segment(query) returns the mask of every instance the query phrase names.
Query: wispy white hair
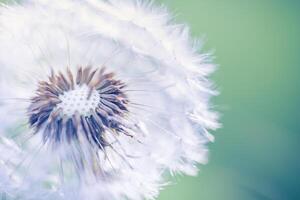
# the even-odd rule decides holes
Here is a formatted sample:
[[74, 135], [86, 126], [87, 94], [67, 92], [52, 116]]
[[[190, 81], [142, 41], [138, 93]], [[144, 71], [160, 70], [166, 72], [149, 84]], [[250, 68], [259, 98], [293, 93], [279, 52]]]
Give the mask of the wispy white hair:
[[[156, 6], [153, 1], [141, 0], [27, 0], [20, 3], [3, 4], [0, 9], [0, 165], [0, 192], [6, 192], [9, 197], [25, 199], [99, 199], [110, 200], [131, 199], [136, 200], [157, 198], [160, 189], [168, 182], [164, 179], [166, 172], [196, 175], [198, 166], [207, 162], [207, 143], [214, 139], [208, 132], [219, 127], [217, 114], [211, 110], [210, 97], [216, 94], [208, 77], [215, 69], [208, 54], [198, 54], [200, 42], [194, 42], [190, 39], [188, 26], [176, 24], [165, 8]], [[60, 144], [56, 149], [50, 148], [42, 142], [41, 133], [36, 133], [28, 124], [28, 110], [31, 98], [35, 95], [39, 82], [47, 79], [51, 73], [63, 71], [68, 67], [74, 73], [80, 66], [104, 67], [117, 74], [118, 78], [128, 85], [126, 92], [130, 101], [128, 122], [140, 128], [132, 129], [131, 136], [119, 134], [114, 138], [109, 138], [110, 134], [106, 133], [110, 146], [95, 153], [89, 143], [82, 143], [79, 149], [69, 144]], [[94, 162], [86, 162], [93, 170], [95, 163], [102, 175], [96, 176], [90, 170], [82, 171], [76, 168], [75, 158], [82, 155]], [[95, 162], [94, 157], [98, 158]]]

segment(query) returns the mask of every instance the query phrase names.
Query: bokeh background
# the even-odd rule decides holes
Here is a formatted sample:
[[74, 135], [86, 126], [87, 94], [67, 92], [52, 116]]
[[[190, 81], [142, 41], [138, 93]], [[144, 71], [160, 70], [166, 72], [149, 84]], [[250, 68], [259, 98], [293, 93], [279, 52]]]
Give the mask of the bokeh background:
[[292, 200], [300, 199], [300, 105], [300, 1], [294, 0], [160, 0], [165, 4], [175, 13], [177, 19], [190, 25], [192, 34], [196, 37], [204, 37], [205, 45], [204, 50], [214, 50], [219, 69], [212, 78], [221, 92], [220, 96], [214, 99], [217, 108], [223, 115], [222, 120], [223, 128], [214, 133], [216, 137], [215, 143], [210, 146], [211, 151], [209, 164], [201, 167], [200, 175], [196, 178], [186, 177], [175, 177], [175, 184], [162, 192], [159, 200]]
[[159, 200], [288, 200], [300, 200], [300, 161], [299, 157], [300, 129], [300, 94], [300, 54], [300, 0], [158, 0], [158, 2], [166, 4], [176, 16], [177, 20], [190, 25], [193, 36], [204, 38], [205, 43], [204, 51], [214, 51], [219, 68], [213, 78], [221, 93], [218, 97], [214, 98], [216, 109], [222, 113], [222, 120], [223, 128], [214, 133], [216, 137], [215, 143], [210, 145], [210, 161], [208, 165], [202, 167], [198, 177], [174, 177], [174, 184], [163, 191]]

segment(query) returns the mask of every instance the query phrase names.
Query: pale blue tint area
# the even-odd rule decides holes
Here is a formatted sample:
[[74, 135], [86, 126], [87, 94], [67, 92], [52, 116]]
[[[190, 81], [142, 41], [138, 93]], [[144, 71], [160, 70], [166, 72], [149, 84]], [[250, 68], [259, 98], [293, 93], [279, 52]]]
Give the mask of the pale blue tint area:
[[210, 146], [211, 152], [209, 164], [201, 168], [200, 174], [197, 178], [183, 177], [175, 177], [176, 184], [163, 191], [159, 200], [250, 200], [254, 199], [263, 200], [293, 200], [300, 199], [300, 161], [299, 157], [300, 129], [300, 55], [300, 1], [284, 0], [184, 0], [160, 0], [171, 8], [179, 21], [188, 23], [194, 36], [205, 36], [205, 50], [214, 50], [216, 58], [215, 62], [219, 64], [219, 69], [213, 77], [222, 95], [214, 99], [218, 110], [223, 113], [222, 122], [224, 127], [215, 133], [216, 142]]

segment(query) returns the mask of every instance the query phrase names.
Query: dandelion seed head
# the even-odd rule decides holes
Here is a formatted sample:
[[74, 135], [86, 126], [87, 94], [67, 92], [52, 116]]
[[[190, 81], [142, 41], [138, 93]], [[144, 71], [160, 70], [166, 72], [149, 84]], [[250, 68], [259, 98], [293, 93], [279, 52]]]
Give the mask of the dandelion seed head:
[[219, 127], [218, 114], [213, 109], [209, 98], [217, 94], [209, 78], [215, 67], [209, 54], [201, 53], [198, 42], [193, 42], [189, 35], [189, 27], [176, 24], [165, 7], [157, 5], [154, 1], [141, 0], [25, 0], [20, 3], [1, 5], [0, 10], [0, 148], [0, 180], [0, 193], [5, 192], [13, 198], [21, 197], [25, 200], [37, 199], [80, 200], [84, 199], [99, 200], [131, 200], [154, 199], [158, 197], [159, 191], [168, 185], [167, 174], [183, 174], [196, 176], [199, 164], [206, 164], [208, 160], [207, 144], [215, 139], [209, 132]]

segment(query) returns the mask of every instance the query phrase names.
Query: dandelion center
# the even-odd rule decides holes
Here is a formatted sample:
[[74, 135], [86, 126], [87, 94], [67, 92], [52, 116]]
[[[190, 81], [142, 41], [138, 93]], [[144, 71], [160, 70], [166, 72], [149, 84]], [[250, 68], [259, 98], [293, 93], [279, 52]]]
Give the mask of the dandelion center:
[[29, 121], [30, 126], [38, 133], [43, 134], [44, 142], [59, 143], [65, 141], [70, 142], [76, 140], [82, 136], [88, 140], [91, 144], [103, 149], [107, 144], [104, 135], [105, 132], [114, 132], [128, 134], [124, 122], [128, 109], [127, 109], [129, 101], [124, 91], [126, 85], [122, 81], [114, 79], [115, 75], [112, 73], [106, 73], [104, 68], [92, 70], [91, 67], [81, 67], [73, 74], [68, 68], [65, 75], [60, 72], [56, 74], [54, 72], [49, 76], [49, 80], [40, 82], [35, 96], [31, 99], [31, 103], [28, 109]]
[[90, 89], [87, 85], [83, 85], [81, 86], [76, 86], [75, 89], [70, 91], [66, 92], [58, 97], [61, 101], [57, 106], [58, 109], [62, 109], [62, 114], [70, 118], [78, 112], [80, 115], [87, 116], [91, 115], [93, 112], [97, 107], [100, 101], [100, 94], [94, 89]]

